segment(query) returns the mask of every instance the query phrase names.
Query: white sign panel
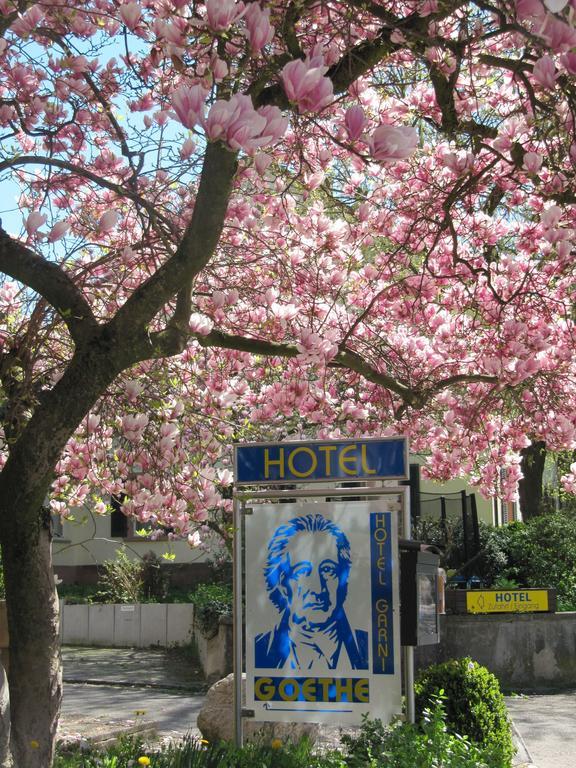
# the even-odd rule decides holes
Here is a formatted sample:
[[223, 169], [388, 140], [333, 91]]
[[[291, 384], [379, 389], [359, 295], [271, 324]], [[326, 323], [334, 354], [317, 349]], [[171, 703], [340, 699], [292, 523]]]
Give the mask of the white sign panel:
[[376, 500], [285, 504], [253, 504], [253, 514], [246, 516], [246, 706], [254, 710], [256, 721], [274, 721], [360, 724], [364, 713], [387, 722], [401, 712], [401, 694], [398, 577], [397, 522], [403, 496], [396, 491]]

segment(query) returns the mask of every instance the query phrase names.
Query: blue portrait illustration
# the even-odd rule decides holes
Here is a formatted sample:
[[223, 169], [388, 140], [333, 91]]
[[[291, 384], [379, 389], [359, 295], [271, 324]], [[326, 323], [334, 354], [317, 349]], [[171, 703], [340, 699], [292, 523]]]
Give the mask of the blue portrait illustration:
[[269, 599], [279, 613], [278, 623], [269, 631], [257, 635], [255, 641], [255, 667], [294, 670], [308, 670], [316, 674], [345, 664], [354, 670], [368, 669], [368, 633], [364, 630], [351, 628], [344, 608], [352, 563], [350, 543], [343, 531], [334, 522], [317, 513], [293, 518], [277, 528], [269, 542], [264, 577]]

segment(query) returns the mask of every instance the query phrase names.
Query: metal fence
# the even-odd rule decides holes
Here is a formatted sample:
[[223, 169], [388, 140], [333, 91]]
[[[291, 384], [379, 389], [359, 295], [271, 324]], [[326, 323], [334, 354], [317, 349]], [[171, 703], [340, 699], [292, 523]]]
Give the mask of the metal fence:
[[463, 536], [463, 553], [465, 562], [471, 559], [480, 549], [477, 507], [475, 495], [462, 491], [458, 493], [440, 495], [428, 493], [418, 493], [417, 503], [413, 505], [414, 520], [416, 527], [425, 530], [427, 523], [434, 523], [436, 534], [440, 536], [440, 540], [433, 543], [448, 545], [450, 533], [458, 524], [462, 524]]

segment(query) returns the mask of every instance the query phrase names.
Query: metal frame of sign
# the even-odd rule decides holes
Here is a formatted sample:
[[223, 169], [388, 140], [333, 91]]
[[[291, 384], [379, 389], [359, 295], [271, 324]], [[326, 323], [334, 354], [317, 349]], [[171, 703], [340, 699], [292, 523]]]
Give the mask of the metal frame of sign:
[[[343, 498], [349, 497], [371, 499], [397, 493], [402, 500], [402, 538], [411, 538], [411, 524], [409, 500], [409, 487], [403, 486], [336, 488], [333, 486], [329, 488], [319, 488], [279, 490], [236, 491], [234, 497], [234, 529], [233, 550], [234, 572], [234, 616], [233, 620], [234, 634], [234, 729], [236, 745], [241, 746], [243, 741], [242, 724], [243, 717], [254, 717], [254, 711], [242, 708], [243, 636], [243, 568], [242, 547], [245, 514], [250, 514], [249, 502], [278, 501], [285, 499], [313, 499], [334, 497]], [[412, 648], [403, 648], [404, 676], [407, 695], [407, 716], [410, 721], [414, 722], [414, 708], [413, 687], [414, 673]]]

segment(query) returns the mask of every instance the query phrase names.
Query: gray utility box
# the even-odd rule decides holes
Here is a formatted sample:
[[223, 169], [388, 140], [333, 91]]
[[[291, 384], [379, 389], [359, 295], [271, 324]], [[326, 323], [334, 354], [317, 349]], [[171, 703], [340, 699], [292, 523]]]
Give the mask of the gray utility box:
[[400, 591], [401, 613], [401, 644], [405, 646], [416, 646], [436, 644], [440, 642], [439, 630], [438, 595], [438, 571], [440, 560], [439, 556], [429, 551], [422, 551], [418, 548], [411, 548], [400, 552]]

